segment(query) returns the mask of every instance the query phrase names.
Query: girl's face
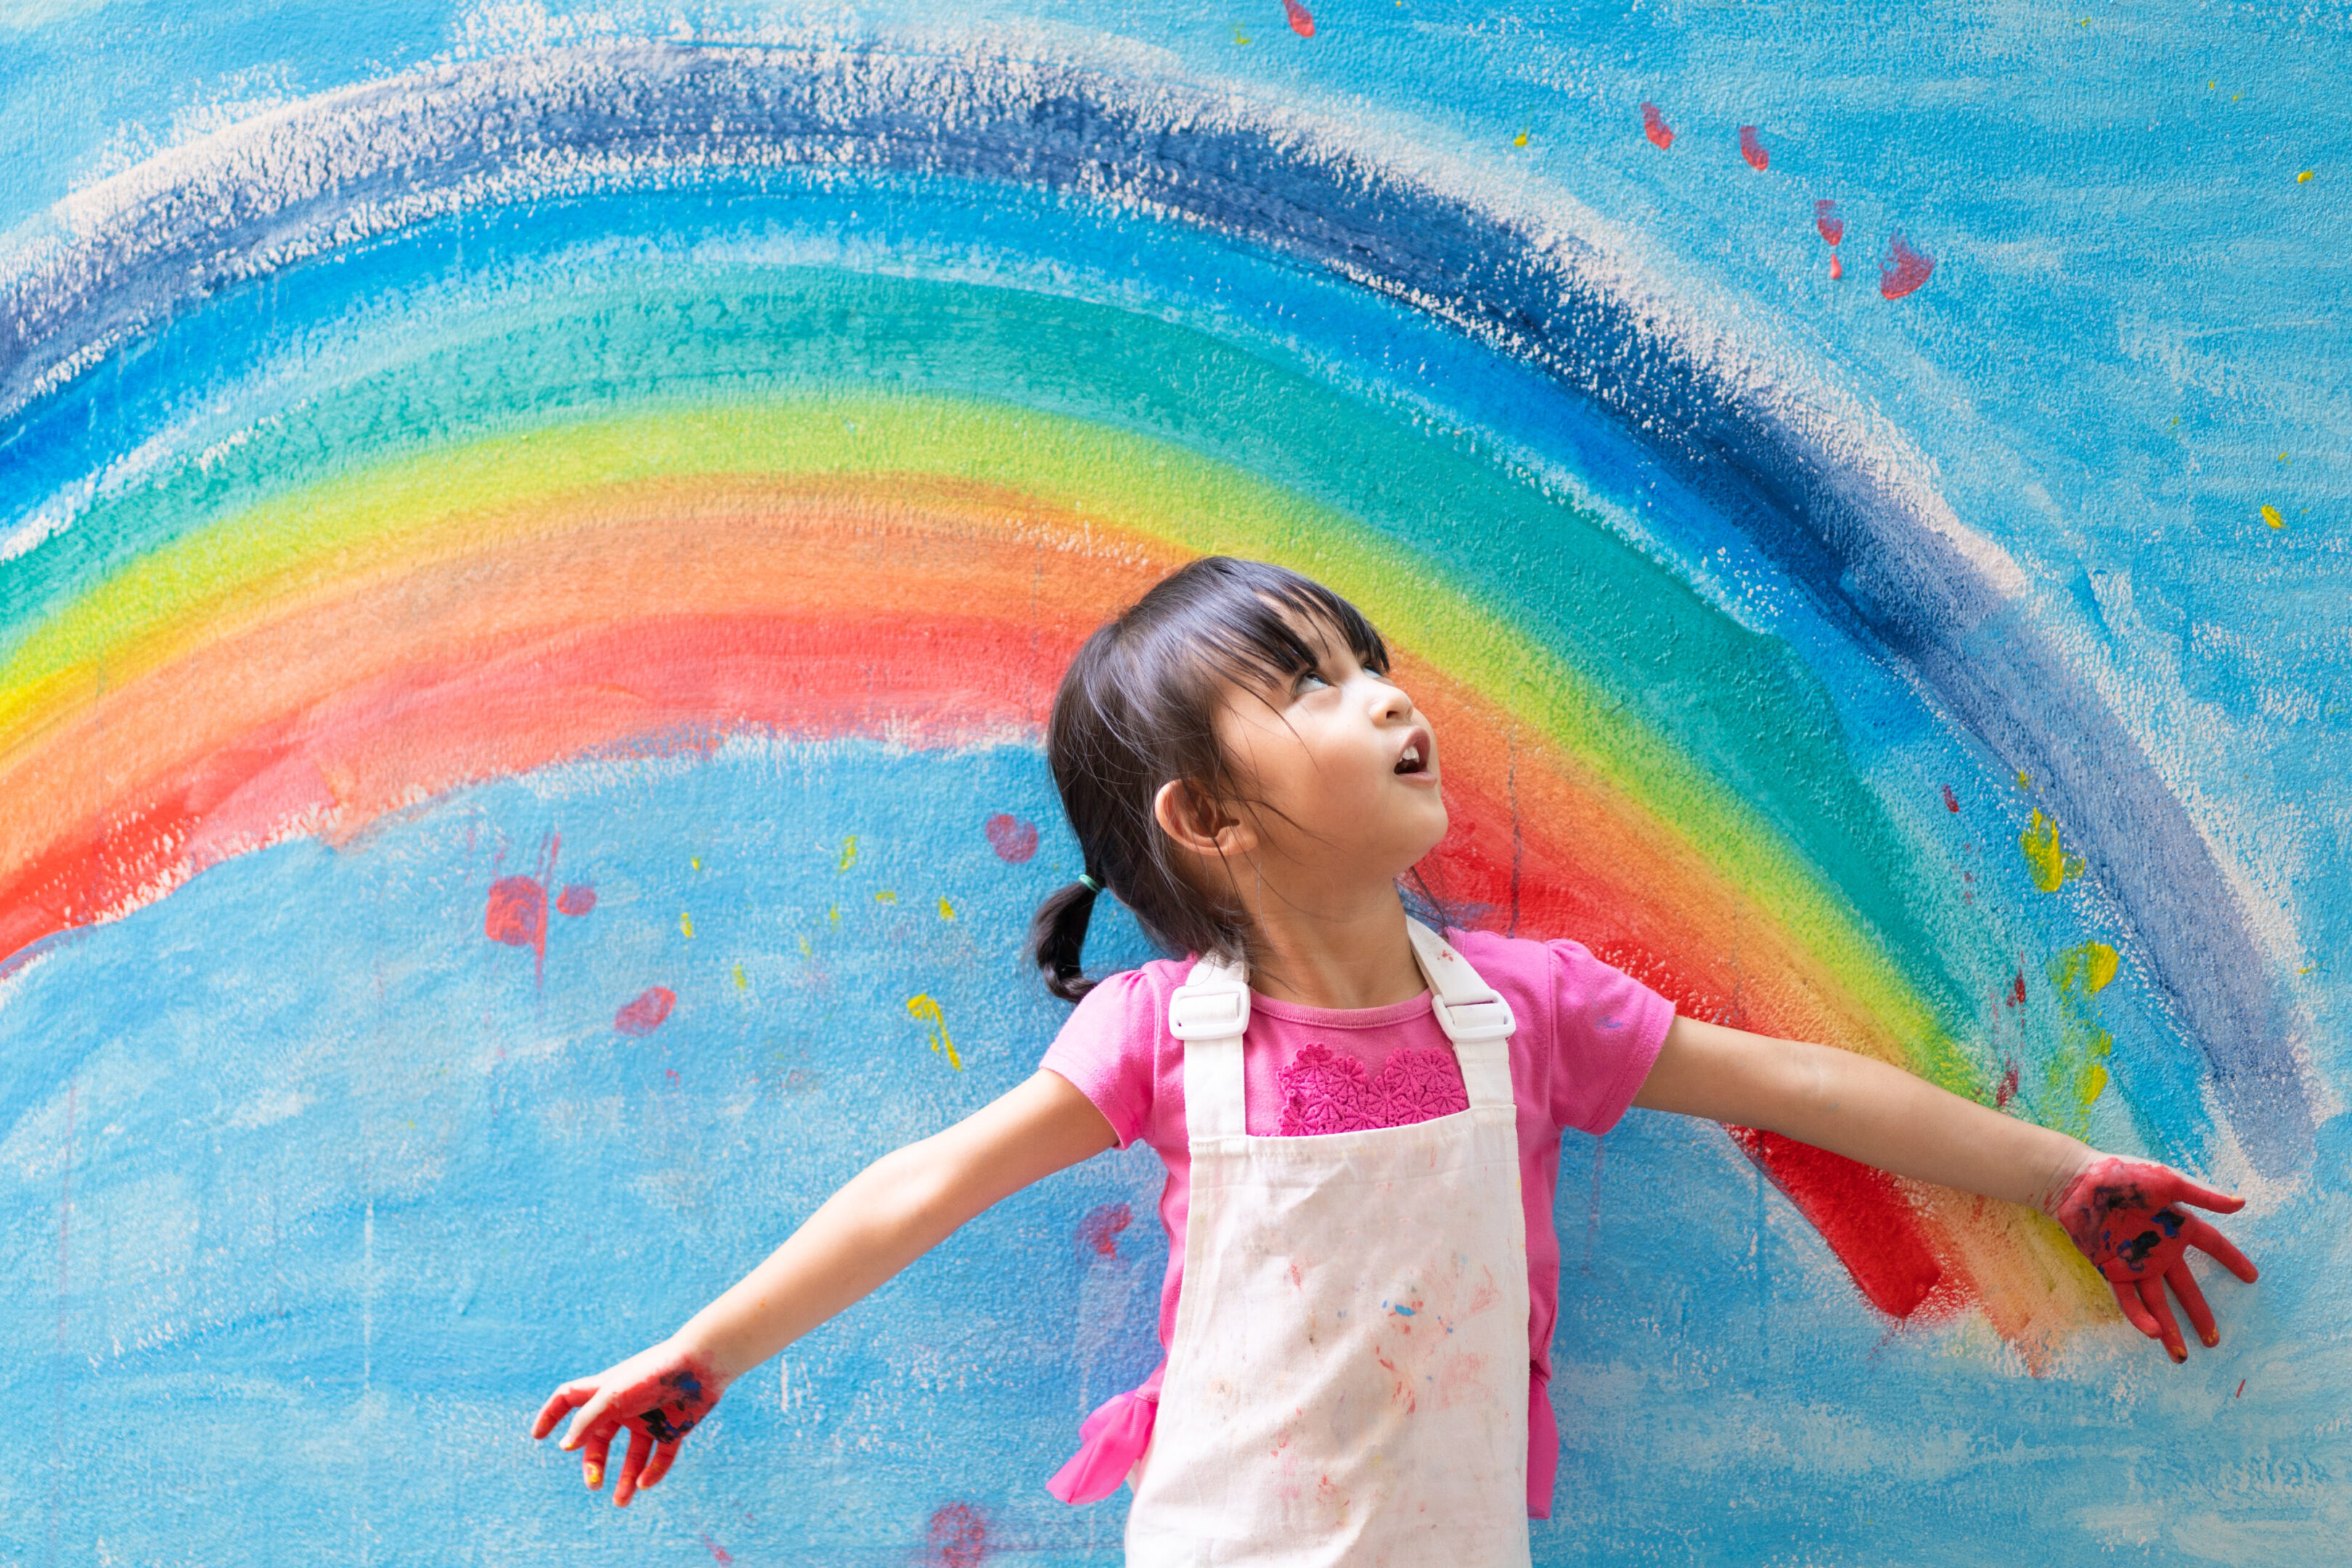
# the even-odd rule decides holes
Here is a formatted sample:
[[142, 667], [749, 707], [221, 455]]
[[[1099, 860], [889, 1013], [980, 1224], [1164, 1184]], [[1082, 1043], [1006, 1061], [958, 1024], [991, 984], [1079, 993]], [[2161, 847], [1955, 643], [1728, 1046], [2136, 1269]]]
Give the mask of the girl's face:
[[1264, 873], [1308, 885], [1389, 884], [1436, 846], [1447, 827], [1433, 730], [1405, 692], [1389, 677], [1364, 668], [1344, 643], [1318, 626], [1301, 628], [1318, 662], [1285, 687], [1231, 692], [1217, 718], [1218, 742], [1252, 798], [1237, 809], [1240, 826], [1253, 842], [1227, 847], [1252, 850]]

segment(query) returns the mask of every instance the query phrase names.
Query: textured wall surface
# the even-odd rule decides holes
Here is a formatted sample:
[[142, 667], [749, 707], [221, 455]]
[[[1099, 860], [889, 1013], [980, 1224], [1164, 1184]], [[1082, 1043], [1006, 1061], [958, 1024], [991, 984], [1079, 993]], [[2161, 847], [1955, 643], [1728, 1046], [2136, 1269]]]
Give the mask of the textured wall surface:
[[[1122, 1503], [1066, 1510], [1042, 1491], [1086, 1411], [1152, 1365], [1158, 1166], [1147, 1151], [1094, 1160], [1009, 1202], [730, 1394], [664, 1488], [617, 1515], [523, 1430], [547, 1387], [666, 1333], [864, 1163], [1018, 1082], [1062, 1019], [1016, 952], [1029, 909], [1078, 868], [1038, 750], [1053, 681], [1086, 631], [1189, 555], [1248, 552], [1322, 576], [1372, 615], [1444, 735], [1454, 827], [1433, 876], [1480, 924], [1579, 938], [1701, 1016], [1872, 1052], [1990, 1104], [2233, 1185], [2261, 1284], [2213, 1283], [2226, 1342], [2177, 1369], [2133, 1332], [2052, 1226], [1778, 1143], [1643, 1113], [1562, 1152], [1561, 1490], [1538, 1563], [2272, 1563], [2325, 1557], [2347, 1527], [2344, 971], [2352, 922], [2352, 554], [2347, 554], [2352, 29], [2339, 16], [2171, 4], [2094, 8], [1490, 7], [1436, 0], [867, 7], [853, 20], [771, 8], [0, 3], [0, 1383], [21, 1439], [0, 1476], [0, 1557], [28, 1563], [1115, 1563]], [[1092, 950], [1106, 966], [1147, 956], [1115, 914]]]

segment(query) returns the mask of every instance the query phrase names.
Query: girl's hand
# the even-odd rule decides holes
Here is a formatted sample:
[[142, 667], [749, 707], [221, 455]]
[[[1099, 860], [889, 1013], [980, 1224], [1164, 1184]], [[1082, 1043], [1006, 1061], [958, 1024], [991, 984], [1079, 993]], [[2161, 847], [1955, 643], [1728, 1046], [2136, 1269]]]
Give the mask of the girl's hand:
[[2108, 1280], [2126, 1318], [2146, 1335], [2160, 1339], [2175, 1363], [2186, 1361], [2186, 1346], [2163, 1291], [2168, 1282], [2208, 1349], [2218, 1345], [2220, 1337], [2212, 1313], [2189, 1269], [2184, 1254], [2190, 1246], [2208, 1253], [2244, 1282], [2257, 1279], [2257, 1268], [2210, 1225], [2174, 1205], [2185, 1202], [2225, 1214], [2242, 1208], [2244, 1201], [2198, 1184], [2169, 1168], [2151, 1162], [2096, 1155], [2043, 1206]]
[[615, 1507], [626, 1507], [635, 1493], [654, 1486], [670, 1468], [684, 1436], [710, 1411], [732, 1378], [705, 1353], [667, 1340], [595, 1375], [565, 1384], [555, 1391], [538, 1415], [531, 1432], [534, 1440], [547, 1437], [568, 1409], [578, 1411], [559, 1447], [583, 1449], [584, 1484], [592, 1490], [601, 1487], [610, 1447], [617, 1434], [630, 1433], [614, 1494]]

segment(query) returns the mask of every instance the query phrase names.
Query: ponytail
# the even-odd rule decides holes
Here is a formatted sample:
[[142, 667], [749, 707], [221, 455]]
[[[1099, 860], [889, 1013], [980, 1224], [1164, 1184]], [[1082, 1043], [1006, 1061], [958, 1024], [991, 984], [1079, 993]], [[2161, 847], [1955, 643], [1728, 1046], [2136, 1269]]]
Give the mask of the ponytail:
[[1033, 957], [1045, 975], [1047, 989], [1057, 997], [1076, 1004], [1095, 984], [1083, 977], [1082, 951], [1100, 883], [1089, 873], [1049, 895], [1033, 917], [1029, 941]]

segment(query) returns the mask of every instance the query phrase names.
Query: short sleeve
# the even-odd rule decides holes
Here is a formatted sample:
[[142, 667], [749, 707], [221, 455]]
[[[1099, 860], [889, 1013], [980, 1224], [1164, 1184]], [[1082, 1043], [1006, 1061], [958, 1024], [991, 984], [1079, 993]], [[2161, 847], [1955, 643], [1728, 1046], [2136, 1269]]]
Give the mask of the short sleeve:
[[1553, 1121], [1597, 1135], [1606, 1132], [1622, 1117], [1644, 1081], [1675, 1016], [1673, 1006], [1664, 997], [1570, 940], [1546, 942], [1551, 957], [1554, 1058], [1550, 1079]]
[[1066, 1079], [1092, 1102], [1111, 1125], [1122, 1149], [1141, 1134], [1153, 1105], [1160, 1008], [1148, 977], [1140, 969], [1108, 975], [1087, 993], [1046, 1051], [1041, 1066]]

